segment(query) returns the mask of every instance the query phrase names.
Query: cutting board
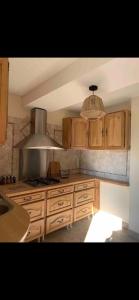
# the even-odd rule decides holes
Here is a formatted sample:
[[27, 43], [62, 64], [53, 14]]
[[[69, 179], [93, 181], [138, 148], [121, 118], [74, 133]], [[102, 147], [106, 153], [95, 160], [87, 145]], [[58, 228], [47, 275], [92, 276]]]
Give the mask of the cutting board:
[[52, 161], [49, 163], [47, 175], [49, 177], [60, 177], [61, 175], [61, 171], [60, 162], [56, 161]]

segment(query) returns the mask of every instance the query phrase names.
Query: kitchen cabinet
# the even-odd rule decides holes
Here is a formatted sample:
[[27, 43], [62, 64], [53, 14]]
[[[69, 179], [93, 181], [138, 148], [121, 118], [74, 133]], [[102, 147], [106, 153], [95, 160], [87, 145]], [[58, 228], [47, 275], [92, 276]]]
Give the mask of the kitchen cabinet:
[[104, 149], [105, 133], [104, 122], [104, 118], [100, 118], [102, 119], [94, 119], [93, 121], [93, 119], [89, 121], [89, 148], [92, 149]]
[[65, 149], [94, 149], [98, 150], [105, 149], [130, 149], [130, 133], [131, 121], [130, 112], [127, 110], [120, 111], [109, 113], [104, 117], [99, 119], [95, 119], [85, 120], [82, 118], [67, 118], [63, 119], [63, 145]]
[[76, 183], [72, 178], [69, 185], [67, 184], [63, 185], [59, 184], [59, 187], [48, 189], [47, 188], [39, 191], [37, 190], [35, 193], [35, 187], [33, 192], [25, 190], [25, 192], [18, 193], [17, 192], [15, 196], [11, 196], [11, 199], [24, 208], [28, 213], [30, 217], [30, 223], [27, 235], [24, 242], [29, 242], [36, 239], [40, 241], [40, 237], [44, 239], [44, 236], [65, 226], [69, 226], [73, 223], [81, 219], [93, 214], [99, 210], [99, 180], [97, 179], [86, 180], [80, 181], [80, 174], [79, 179]]
[[106, 115], [105, 120], [105, 148], [108, 149], [123, 149], [129, 146], [126, 143], [126, 138], [128, 134], [127, 130], [126, 129], [127, 115], [125, 111], [121, 111], [112, 113]]
[[130, 147], [130, 133], [131, 121], [130, 112], [127, 110], [123, 110], [121, 111], [120, 111], [109, 113], [103, 118], [89, 121], [89, 148], [92, 149], [129, 149]]
[[64, 118], [63, 121], [63, 145], [65, 149], [70, 149], [68, 148], [77, 149], [84, 149], [88, 148], [88, 121], [83, 119], [84, 118], [77, 117], [73, 117], [75, 118]]
[[0, 58], [0, 145], [4, 144], [6, 140], [7, 132], [8, 114], [8, 59], [6, 58]]

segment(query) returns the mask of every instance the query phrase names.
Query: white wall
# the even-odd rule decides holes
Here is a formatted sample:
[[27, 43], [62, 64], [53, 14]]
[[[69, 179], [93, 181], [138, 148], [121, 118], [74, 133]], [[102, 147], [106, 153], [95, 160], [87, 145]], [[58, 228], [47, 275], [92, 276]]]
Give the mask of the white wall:
[[21, 119], [25, 118], [30, 115], [30, 110], [24, 107], [23, 103], [20, 96], [15, 95], [13, 94], [9, 94], [8, 97], [8, 116], [11, 117], [21, 118]]
[[49, 112], [48, 110], [47, 117], [47, 122], [48, 124], [52, 124], [62, 126], [62, 119], [66, 117], [70, 117], [77, 116], [80, 114], [77, 112], [72, 112], [65, 110], [57, 110], [59, 111]]
[[139, 97], [131, 100], [131, 116], [132, 114], [131, 121], [131, 149], [130, 168], [130, 207], [129, 224], [129, 228], [134, 231], [138, 233], [139, 233]]
[[125, 186], [102, 181], [100, 181], [100, 209], [113, 214], [118, 217], [122, 218], [123, 221], [127, 223], [129, 223], [129, 201], [130, 203], [129, 194], [129, 186]]

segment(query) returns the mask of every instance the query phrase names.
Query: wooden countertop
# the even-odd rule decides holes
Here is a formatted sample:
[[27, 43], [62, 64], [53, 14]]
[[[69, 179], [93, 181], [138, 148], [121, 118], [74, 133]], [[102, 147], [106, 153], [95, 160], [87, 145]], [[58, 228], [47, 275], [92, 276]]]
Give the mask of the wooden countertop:
[[0, 194], [5, 201], [6, 202], [7, 202], [10, 207], [8, 212], [4, 214], [0, 215], [0, 242], [22, 242], [26, 236], [28, 230], [30, 219], [29, 215], [28, 215], [27, 211], [10, 199], [4, 194], [0, 191]]
[[76, 175], [72, 175], [68, 178], [63, 179], [62, 177], [60, 180], [62, 182], [51, 185], [47, 185], [43, 187], [33, 187], [27, 184], [22, 181], [20, 181], [14, 184], [9, 184], [0, 186], [0, 194], [1, 192], [4, 194], [8, 197], [12, 197], [16, 196], [20, 194], [27, 194], [35, 192], [45, 191], [56, 188], [79, 183], [87, 181], [92, 181], [92, 179], [99, 179], [97, 180], [108, 182], [113, 184], [117, 184], [125, 186], [129, 186], [129, 183], [125, 182], [112, 180], [104, 178], [101, 178], [93, 176], [81, 174], [74, 174]]

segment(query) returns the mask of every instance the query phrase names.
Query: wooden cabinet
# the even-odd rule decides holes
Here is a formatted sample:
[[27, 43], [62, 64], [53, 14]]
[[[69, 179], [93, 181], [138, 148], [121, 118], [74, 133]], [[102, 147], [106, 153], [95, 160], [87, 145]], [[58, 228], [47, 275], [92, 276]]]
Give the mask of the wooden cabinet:
[[104, 122], [104, 118], [100, 118], [102, 119], [98, 119], [90, 120], [89, 123], [89, 148], [92, 149], [104, 149], [104, 141], [105, 133]]
[[80, 183], [75, 185], [75, 191], [78, 191], [86, 189], [95, 187], [95, 181], [89, 181], [91, 182], [86, 182]]
[[46, 234], [61, 228], [69, 224], [72, 224], [73, 220], [73, 211], [71, 208], [70, 210], [62, 212], [53, 216], [48, 217], [46, 220]]
[[8, 59], [6, 58], [0, 58], [0, 144], [4, 144], [6, 140], [7, 132], [8, 114]]
[[47, 186], [45, 191], [38, 191], [31, 193], [25, 194], [19, 193], [15, 196], [11, 197], [18, 205], [22, 205], [25, 210], [26, 210], [30, 216], [30, 223], [27, 235], [24, 242], [29, 242], [36, 239], [44, 238], [45, 233], [46, 235], [61, 228], [71, 224], [76, 221], [86, 217], [96, 212], [99, 208], [99, 180], [95, 179], [90, 180], [78, 181], [78, 183], [73, 181], [70, 185], [53, 188], [47, 191]]
[[69, 209], [73, 207], [73, 192], [72, 194], [68, 194], [63, 196], [55, 197], [57, 198], [52, 198], [47, 200], [47, 216], [58, 213], [65, 210]]
[[45, 210], [45, 201], [46, 200], [37, 202], [24, 205], [23, 204], [23, 208], [27, 210], [27, 211], [30, 216], [30, 221], [38, 220], [39, 219], [44, 218], [46, 213]]
[[40, 201], [46, 198], [46, 196], [45, 192], [37, 192], [35, 193], [23, 195], [19, 195], [14, 197], [12, 197], [12, 201], [13, 200], [18, 204], [28, 203], [36, 201]]
[[105, 118], [105, 148], [108, 149], [121, 149], [125, 147], [125, 112], [123, 111], [119, 112], [113, 113], [108, 114]]
[[74, 221], [76, 221], [86, 217], [87, 216], [93, 214], [93, 202], [92, 202], [79, 206], [75, 208], [74, 209]]
[[98, 119], [91, 119], [87, 121], [80, 117], [76, 118], [63, 118], [63, 145], [65, 149], [105, 149], [130, 149], [130, 126], [131, 128], [130, 121], [130, 112], [127, 110], [123, 110], [118, 112], [108, 113], [104, 118]]
[[47, 194], [47, 198], [50, 198], [65, 194], [72, 193], [73, 193], [74, 189], [74, 188], [73, 184], [72, 186], [66, 186], [52, 190], [48, 191]]
[[44, 235], [45, 228], [44, 219], [43, 219], [41, 220], [40, 220], [30, 223], [27, 235], [25, 239], [25, 242], [27, 242], [31, 241], [35, 239], [37, 239]]
[[64, 118], [63, 121], [63, 144], [64, 148], [69, 149], [69, 148], [78, 149], [83, 149], [88, 148], [88, 121], [84, 120], [83, 118], [77, 117], [74, 118]]
[[79, 192], [75, 192], [74, 195], [74, 205], [75, 207], [79, 205], [81, 205], [88, 202], [95, 200], [95, 188], [91, 188], [93, 189], [84, 190]]

